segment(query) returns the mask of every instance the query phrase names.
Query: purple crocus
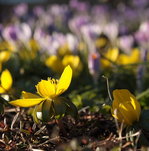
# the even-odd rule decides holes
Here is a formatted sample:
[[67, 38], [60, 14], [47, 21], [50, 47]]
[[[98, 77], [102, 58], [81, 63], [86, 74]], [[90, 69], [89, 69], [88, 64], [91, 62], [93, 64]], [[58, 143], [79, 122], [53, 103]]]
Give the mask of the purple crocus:
[[89, 6], [90, 5], [86, 2], [82, 2], [77, 0], [71, 0], [69, 4], [71, 8], [75, 9], [76, 11], [85, 12], [88, 10]]
[[3, 30], [2, 34], [3, 36], [6, 41], [17, 41], [18, 40], [18, 36], [19, 30], [17, 26], [13, 25], [8, 25], [10, 26], [6, 26]]
[[132, 35], [125, 35], [120, 37], [119, 38], [119, 47], [127, 53], [131, 53], [130, 52], [134, 43], [134, 39]]
[[100, 59], [99, 61], [100, 57], [100, 56], [98, 52], [94, 52], [89, 54], [88, 65], [89, 71], [93, 78], [95, 84], [97, 84], [98, 76], [99, 76], [100, 66]]
[[31, 37], [31, 30], [28, 24], [24, 23], [19, 23], [21, 24], [16, 24], [7, 26], [5, 27], [2, 34], [5, 40], [8, 41], [15, 41], [20, 40], [22, 42], [27, 42]]
[[28, 5], [25, 3], [22, 3], [18, 4], [18, 5], [14, 7], [14, 12], [16, 16], [21, 17], [25, 15], [28, 11]]
[[147, 22], [143, 22], [140, 26], [139, 30], [136, 32], [135, 37], [139, 43], [144, 44], [148, 43], [149, 41], [149, 33], [148, 35], [149, 31], [149, 21], [145, 21]]
[[45, 11], [43, 7], [41, 6], [37, 6], [33, 8], [33, 12], [35, 16], [40, 17], [42, 17], [45, 13]]

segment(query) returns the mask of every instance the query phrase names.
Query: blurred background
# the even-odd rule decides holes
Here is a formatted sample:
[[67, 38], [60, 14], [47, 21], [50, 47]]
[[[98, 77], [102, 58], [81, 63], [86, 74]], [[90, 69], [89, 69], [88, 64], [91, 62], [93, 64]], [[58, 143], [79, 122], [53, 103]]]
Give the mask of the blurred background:
[[19, 97], [20, 93], [23, 90], [34, 92], [36, 91], [34, 85], [42, 79], [47, 79], [47, 77], [59, 77], [65, 66], [70, 65], [73, 70], [73, 78], [70, 90], [70, 96], [77, 103], [86, 100], [97, 100], [97, 105], [101, 99], [101, 104], [108, 99], [105, 79], [101, 77], [104, 75], [109, 78], [111, 91], [118, 88], [127, 88], [132, 92], [138, 94], [148, 89], [149, 81], [148, 71], [149, 69], [149, 52], [149, 0], [133, 0], [129, 1], [111, 0], [65, 0], [61, 1], [51, 0], [0, 0], [0, 71], [2, 72], [5, 68], [9, 69], [12, 74], [14, 81], [14, 90]]

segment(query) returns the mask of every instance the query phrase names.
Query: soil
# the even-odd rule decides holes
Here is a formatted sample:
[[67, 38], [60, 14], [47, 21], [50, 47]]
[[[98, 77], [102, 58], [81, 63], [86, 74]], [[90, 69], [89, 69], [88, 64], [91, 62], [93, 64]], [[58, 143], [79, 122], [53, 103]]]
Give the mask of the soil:
[[[100, 113], [93, 113], [86, 110], [79, 113], [78, 119], [74, 119], [68, 116], [63, 118], [59, 121], [53, 120], [47, 123], [43, 123], [35, 124], [33, 121], [31, 116], [27, 115], [27, 110], [21, 110], [16, 111], [16, 109], [12, 110], [6, 109], [5, 114], [1, 115], [0, 120], [0, 151], [6, 151], [23, 150], [25, 151], [37, 149], [43, 151], [98, 151], [100, 150], [105, 151], [109, 151], [113, 148], [118, 148], [120, 143], [117, 138], [118, 138], [114, 121], [106, 115], [106, 117]], [[131, 143], [124, 141], [123, 143], [122, 150], [126, 150], [131, 147]]]

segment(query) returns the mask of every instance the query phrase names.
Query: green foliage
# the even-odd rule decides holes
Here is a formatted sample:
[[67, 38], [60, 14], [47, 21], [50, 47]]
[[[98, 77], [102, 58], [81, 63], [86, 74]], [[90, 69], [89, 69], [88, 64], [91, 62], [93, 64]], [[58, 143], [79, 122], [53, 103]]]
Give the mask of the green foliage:
[[148, 102], [149, 98], [149, 89], [148, 89], [144, 91], [137, 96], [137, 98], [139, 101], [142, 107], [146, 109], [149, 108], [149, 100]]
[[37, 105], [32, 109], [28, 112], [33, 116], [34, 121], [37, 123], [39, 123], [39, 119], [40, 120], [44, 122], [47, 122], [52, 120], [53, 119], [59, 119], [63, 117], [64, 116], [69, 115], [73, 117], [73, 118], [77, 118], [78, 114], [77, 108], [76, 107], [72, 102], [67, 99], [63, 97], [58, 97], [54, 100], [47, 100], [43, 102], [42, 102], [38, 105]]
[[5, 104], [6, 105], [8, 105], [7, 101], [2, 97], [0, 95], [0, 114], [4, 113]]
[[52, 100], [47, 100], [43, 102], [42, 109], [42, 120], [43, 122], [47, 122], [50, 121], [53, 116], [54, 116], [53, 110], [52, 106], [53, 108], [52, 104]]
[[139, 125], [143, 131], [146, 131], [144, 132], [149, 133], [149, 123], [148, 125], [149, 121], [149, 110], [143, 110], [139, 121]]

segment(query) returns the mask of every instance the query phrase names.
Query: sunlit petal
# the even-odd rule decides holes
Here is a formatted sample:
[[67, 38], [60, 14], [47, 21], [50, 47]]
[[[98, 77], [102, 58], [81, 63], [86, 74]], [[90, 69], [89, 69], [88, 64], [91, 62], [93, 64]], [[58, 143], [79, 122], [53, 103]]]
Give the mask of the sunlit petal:
[[11, 88], [13, 80], [12, 81], [12, 77], [9, 71], [7, 69], [3, 71], [1, 75], [1, 85], [5, 90], [9, 90]]
[[46, 81], [47, 80], [41, 80], [41, 82], [40, 82], [36, 85], [37, 93], [39, 93], [39, 95], [40, 95], [47, 98], [48, 96], [49, 98], [55, 96], [56, 87], [55, 84], [51, 83], [51, 81], [50, 80]]
[[12, 101], [8, 102], [12, 105], [22, 107], [31, 107], [36, 105], [45, 100], [45, 98], [32, 98], [28, 99], [19, 99]]
[[72, 70], [70, 66], [68, 65], [64, 70], [57, 85], [56, 95], [60, 95], [61, 94], [68, 89], [69, 86], [71, 82], [72, 76]]
[[22, 94], [23, 99], [34, 98], [40, 98], [40, 96], [33, 94], [29, 92], [23, 91]]
[[136, 99], [131, 97], [130, 96], [132, 106], [133, 106], [137, 119], [138, 121], [140, 116], [141, 112], [141, 108], [140, 105]]

